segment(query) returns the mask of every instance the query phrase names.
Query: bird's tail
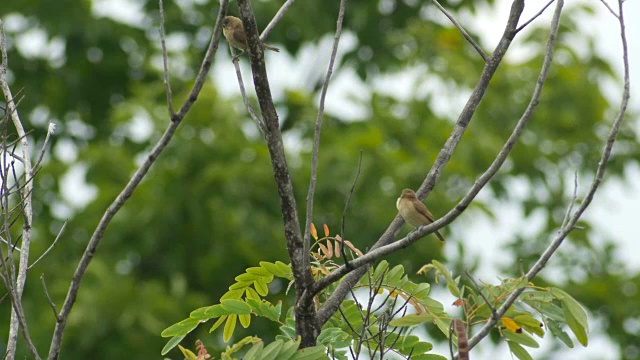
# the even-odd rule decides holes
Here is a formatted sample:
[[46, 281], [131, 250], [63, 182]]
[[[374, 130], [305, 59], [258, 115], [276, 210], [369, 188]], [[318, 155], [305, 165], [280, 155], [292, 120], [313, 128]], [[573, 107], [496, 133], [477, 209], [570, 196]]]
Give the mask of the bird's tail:
[[266, 49], [276, 52], [280, 52], [280, 49], [266, 44], [263, 44], [263, 48]]

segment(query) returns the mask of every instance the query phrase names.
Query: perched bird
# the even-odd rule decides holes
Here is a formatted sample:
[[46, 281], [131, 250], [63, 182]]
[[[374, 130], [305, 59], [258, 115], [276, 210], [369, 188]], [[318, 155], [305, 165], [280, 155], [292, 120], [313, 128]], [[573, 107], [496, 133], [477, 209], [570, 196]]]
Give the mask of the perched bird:
[[[228, 42], [234, 47], [241, 50], [241, 53], [235, 56], [236, 58], [246, 51], [247, 47], [247, 41], [242, 21], [238, 18], [233, 16], [226, 16], [223, 21], [223, 33]], [[266, 49], [277, 52], [281, 51], [278, 48], [262, 43], [263, 49]]]
[[[405, 221], [416, 228], [422, 225], [427, 225], [433, 223], [434, 219], [432, 215], [422, 202], [417, 197], [414, 191], [410, 189], [404, 189], [401, 195], [397, 200], [396, 205], [400, 214]], [[444, 237], [437, 231], [434, 232], [438, 239], [444, 242]]]

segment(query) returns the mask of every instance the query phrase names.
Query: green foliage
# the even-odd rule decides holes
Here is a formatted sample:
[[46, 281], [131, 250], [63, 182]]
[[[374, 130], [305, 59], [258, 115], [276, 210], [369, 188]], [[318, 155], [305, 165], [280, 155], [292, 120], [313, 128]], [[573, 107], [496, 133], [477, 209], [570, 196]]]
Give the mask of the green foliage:
[[[165, 342], [156, 336], [164, 327], [227, 292], [230, 278], [260, 261], [286, 258], [282, 227], [267, 151], [237, 97], [224, 94], [218, 76], [224, 54], [217, 54], [212, 75], [171, 144], [107, 230], [82, 286], [64, 337], [62, 357], [86, 359], [155, 358]], [[102, 214], [169, 121], [159, 62], [157, 1], [143, 2], [138, 20], [128, 22], [100, 13], [90, 1], [0, 1], [0, 15], [6, 26], [9, 48], [9, 73], [13, 89], [23, 89], [19, 110], [33, 143], [42, 144], [49, 119], [59, 124], [42, 168], [35, 180], [34, 258], [46, 250], [64, 220], [70, 220], [58, 246], [32, 269], [25, 290], [30, 328], [38, 349], [47, 349], [55, 321], [34, 274], [44, 273], [54, 302], [60, 305], [80, 255]], [[366, 110], [355, 122], [338, 111], [327, 111], [323, 125], [315, 210], [318, 222], [338, 224], [360, 149], [365, 153], [361, 175], [347, 219], [347, 232], [355, 248], [368, 249], [395, 214], [394, 202], [400, 189], [415, 186], [423, 179], [461, 108], [460, 101], [476, 81], [483, 65], [479, 57], [427, 0], [376, 2], [357, 0], [349, 4], [344, 28], [358, 43], [340, 59], [336, 77], [353, 72], [366, 81], [346, 96], [349, 104]], [[516, 276], [519, 258], [527, 266], [538, 256], [549, 234], [556, 230], [567, 203], [573, 171], [578, 171], [583, 182], [593, 170], [612, 105], [603, 94], [602, 81], [617, 82], [611, 67], [576, 24], [578, 17], [590, 21], [589, 7], [567, 8], [559, 40], [559, 51], [533, 120], [505, 167], [490, 183], [485, 198], [518, 202], [526, 216], [543, 213], [545, 220], [540, 230], [516, 233], [503, 250], [514, 260], [504, 262], [504, 273]], [[513, 44], [531, 49], [530, 58], [505, 59], [469, 127], [427, 202], [436, 217], [445, 213], [488, 166], [527, 102], [538, 71], [546, 33], [540, 26]], [[624, 326], [640, 315], [640, 275], [615, 258], [617, 250], [610, 239], [595, 243], [593, 226], [585, 219], [583, 231], [573, 233], [566, 243], [572, 251], [559, 251], [553, 266], [568, 277], [559, 284], [548, 283], [544, 273], [535, 282], [546, 288], [560, 286], [609, 325], [602, 329], [620, 349], [637, 349], [637, 336]], [[218, 3], [206, 2], [165, 2], [167, 37], [184, 40], [185, 45], [169, 49], [172, 88], [176, 104], [186, 98], [210, 35]], [[309, 157], [320, 79], [312, 74], [273, 90], [287, 144], [296, 144], [287, 153], [298, 204], [302, 204], [309, 175]], [[297, 61], [302, 49], [315, 45], [334, 31], [337, 2], [296, 2], [268, 38]], [[244, 323], [266, 340], [287, 327], [253, 321], [258, 316], [272, 319], [279, 300], [286, 310], [292, 304], [285, 294], [287, 279], [274, 275], [274, 281], [250, 280], [242, 299], [253, 311], [219, 323], [243, 337]], [[480, 260], [465, 253], [465, 244], [478, 239], [446, 238], [459, 244], [461, 256], [444, 260], [441, 250], [428, 239], [386, 260], [412, 273], [427, 259], [435, 258], [455, 269], [473, 268]], [[537, 303], [546, 318], [545, 327], [567, 345], [574, 345], [570, 332], [580, 343], [580, 319], [564, 301], [556, 299]], [[639, 163], [640, 149], [631, 121], [623, 125], [606, 180], [624, 179], [625, 167]], [[87, 205], [78, 205], [63, 191], [66, 176], [79, 167], [87, 170], [79, 178], [97, 191], [94, 199], [74, 188], [69, 191]], [[253, 4], [259, 26], [263, 28], [282, 3], [275, 1], [258, 1]], [[468, 14], [495, 1], [442, 1], [454, 15]], [[492, 201], [475, 201], [463, 216], [493, 217]], [[25, 39], [35, 35], [44, 38], [37, 55], [24, 50]], [[189, 342], [209, 334], [198, 326], [181, 339]], [[0, 323], [9, 323], [10, 302], [0, 302]], [[149, 136], [135, 136], [132, 129], [141, 118], [148, 128]], [[520, 194], [514, 191], [514, 181], [536, 190]], [[460, 221], [444, 229], [451, 235], [459, 234]], [[448, 289], [469, 295], [469, 289], [447, 283]], [[487, 29], [466, 28], [478, 40]], [[245, 298], [255, 292], [266, 309]], [[581, 52], [574, 48], [577, 38], [589, 45]], [[288, 80], [291, 74], [274, 73], [272, 80]], [[411, 82], [397, 79], [410, 70]], [[576, 330], [565, 325], [567, 313]], [[233, 1], [228, 11], [238, 13]], [[262, 301], [267, 290], [271, 301]]]
[[250, 327], [251, 315], [264, 317], [275, 322], [279, 322], [282, 304], [280, 302], [275, 306], [260, 298], [268, 295], [268, 286], [276, 276], [292, 281], [291, 267], [281, 262], [271, 263], [262, 261], [259, 267], [249, 267], [244, 274], [239, 275], [235, 278], [237, 282], [229, 287], [229, 291], [222, 296], [219, 304], [197, 309], [191, 312], [190, 317], [179, 322], [165, 329], [161, 335], [165, 337], [172, 337], [162, 351], [163, 355], [167, 353], [200, 324], [218, 318], [209, 331], [212, 332], [224, 323], [223, 337], [225, 342], [229, 341], [233, 334], [238, 320], [244, 328]]
[[[530, 335], [535, 335], [542, 338], [545, 333], [543, 329], [544, 323], [551, 333], [569, 347], [573, 348], [573, 343], [567, 334], [561, 328], [562, 324], [566, 324], [582, 345], [586, 347], [588, 343], [587, 334], [588, 330], [587, 315], [584, 309], [576, 300], [563, 290], [556, 287], [542, 288], [536, 286], [524, 277], [513, 279], [505, 279], [498, 285], [483, 284], [481, 288], [461, 284], [459, 277], [454, 279], [450, 271], [441, 263], [435, 260], [430, 264], [423, 266], [419, 272], [426, 275], [433, 271], [436, 283], [441, 278], [445, 281], [447, 288], [452, 295], [457, 298], [456, 305], [462, 308], [469, 326], [474, 326], [485, 323], [493, 317], [493, 312], [502, 306], [511, 293], [517, 290], [524, 289], [515, 306], [511, 306], [502, 317], [497, 325], [497, 329], [501, 336], [507, 341], [509, 348], [514, 355], [520, 359], [532, 359], [524, 347], [538, 348], [540, 344]], [[390, 324], [396, 326], [414, 326], [424, 323], [430, 323], [434, 322], [434, 317], [430, 312], [425, 314], [411, 314], [393, 320]], [[448, 335], [448, 327], [439, 326], [441, 331]]]

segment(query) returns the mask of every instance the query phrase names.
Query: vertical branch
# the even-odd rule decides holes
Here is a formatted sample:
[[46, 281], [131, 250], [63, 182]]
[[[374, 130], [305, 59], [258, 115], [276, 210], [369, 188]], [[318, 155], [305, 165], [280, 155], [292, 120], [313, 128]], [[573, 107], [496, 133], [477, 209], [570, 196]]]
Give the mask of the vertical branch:
[[[14, 309], [11, 315], [9, 334], [9, 338], [7, 346], [7, 357], [11, 358], [15, 355], [17, 344], [18, 333], [21, 322], [19, 318], [21, 314], [23, 318], [25, 315], [15, 311], [17, 305], [21, 307], [21, 298], [26, 280], [28, 267], [30, 245], [31, 241], [32, 207], [33, 170], [30, 157], [29, 144], [17, 110], [17, 107], [7, 81], [6, 74], [8, 66], [8, 59], [6, 49], [6, 41], [3, 24], [0, 21], [0, 46], [2, 54], [2, 66], [0, 70], [0, 85], [7, 104], [6, 112], [9, 114], [20, 140], [25, 183], [21, 198], [23, 219], [22, 240], [19, 264], [17, 275], [15, 282], [15, 290]], [[38, 357], [37, 353], [34, 354], [35, 348], [33, 348], [32, 355]], [[7, 280], [11, 282], [12, 278]], [[5, 178], [5, 182], [9, 179]], [[26, 322], [22, 325], [26, 326]]]
[[[306, 254], [304, 252], [304, 246], [298, 218], [298, 213], [291, 180], [286, 161], [285, 153], [277, 115], [273, 102], [266, 70], [262, 45], [258, 32], [250, 1], [246, 0], [237, 0], [248, 44], [247, 49], [249, 54], [255, 89], [262, 115], [265, 130], [264, 135], [268, 148], [277, 189], [280, 198], [285, 237], [288, 253], [291, 260], [296, 292], [296, 299], [300, 298], [304, 291], [313, 281], [310, 269], [304, 267]], [[308, 302], [303, 307], [295, 306], [296, 332], [301, 338], [301, 347], [303, 348], [315, 345], [319, 329], [316, 322], [316, 311], [313, 302]]]

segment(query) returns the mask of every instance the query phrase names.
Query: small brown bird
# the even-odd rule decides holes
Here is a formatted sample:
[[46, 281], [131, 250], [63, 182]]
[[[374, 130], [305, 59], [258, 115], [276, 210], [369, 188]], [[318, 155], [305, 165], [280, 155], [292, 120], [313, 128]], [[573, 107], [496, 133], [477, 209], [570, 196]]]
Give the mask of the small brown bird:
[[[223, 21], [223, 33], [228, 42], [234, 47], [241, 50], [242, 52], [234, 57], [236, 58], [246, 51], [247, 47], [247, 41], [242, 21], [238, 18], [233, 16], [226, 16]], [[277, 48], [263, 43], [263, 49], [266, 49], [277, 52], [281, 51]]]
[[[405, 221], [416, 228], [422, 225], [427, 225], [434, 222], [433, 216], [421, 201], [419, 201], [414, 191], [410, 189], [404, 189], [401, 195], [397, 200], [396, 205], [400, 214]], [[433, 233], [444, 243], [444, 238], [437, 230]]]

